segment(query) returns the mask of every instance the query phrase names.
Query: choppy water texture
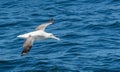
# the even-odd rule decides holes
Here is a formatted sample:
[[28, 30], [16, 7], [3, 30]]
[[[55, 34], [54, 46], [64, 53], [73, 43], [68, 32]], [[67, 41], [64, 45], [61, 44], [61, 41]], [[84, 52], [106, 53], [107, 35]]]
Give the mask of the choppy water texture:
[[[0, 0], [0, 72], [120, 72], [120, 0]], [[23, 48], [22, 47], [24, 40], [25, 39], [20, 39], [16, 37], [17, 35], [26, 33], [34, 30], [34, 28], [40, 24], [45, 22], [51, 18], [54, 18], [55, 20], [54, 24], [50, 25], [45, 31], [50, 32], [61, 38], [61, 41], [57, 41], [53, 39], [51, 39], [39, 42], [35, 42], [34, 45], [31, 50], [27, 55], [22, 57], [20, 54]]]

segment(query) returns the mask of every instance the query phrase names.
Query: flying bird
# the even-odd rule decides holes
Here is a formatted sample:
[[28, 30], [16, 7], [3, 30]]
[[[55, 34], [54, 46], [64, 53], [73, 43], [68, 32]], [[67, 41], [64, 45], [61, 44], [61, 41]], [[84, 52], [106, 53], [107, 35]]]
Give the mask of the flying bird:
[[26, 39], [23, 45], [23, 49], [24, 48], [22, 52], [21, 53], [22, 56], [27, 54], [30, 50], [35, 40], [40, 40], [52, 38], [58, 40], [58, 41], [61, 39], [55, 36], [51, 33], [47, 33], [45, 30], [47, 26], [53, 24], [54, 20], [53, 18], [48, 21], [48, 22], [41, 24], [35, 28], [35, 31], [27, 33], [20, 35], [16, 36], [20, 38]]

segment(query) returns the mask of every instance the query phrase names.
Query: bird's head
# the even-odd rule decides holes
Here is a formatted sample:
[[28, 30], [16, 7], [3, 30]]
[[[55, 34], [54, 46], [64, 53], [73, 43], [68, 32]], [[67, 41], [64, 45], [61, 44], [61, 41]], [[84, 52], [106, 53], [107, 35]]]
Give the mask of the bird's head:
[[58, 40], [59, 41], [61, 39], [55, 36], [51, 33], [49, 33], [48, 36], [48, 38], [52, 38]]

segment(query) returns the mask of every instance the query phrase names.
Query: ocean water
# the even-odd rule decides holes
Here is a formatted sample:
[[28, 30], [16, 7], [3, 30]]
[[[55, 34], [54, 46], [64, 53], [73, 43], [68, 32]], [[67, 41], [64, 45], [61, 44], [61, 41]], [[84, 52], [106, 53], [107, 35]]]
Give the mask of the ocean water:
[[[120, 0], [0, 0], [0, 72], [120, 72]], [[18, 35], [33, 31], [34, 31], [35, 27], [49, 20], [50, 18], [54, 18], [55, 22], [51, 25], [47, 27], [46, 31], [54, 34], [61, 39], [61, 41], [57, 41], [53, 39], [44, 40], [40, 42], [35, 42], [32, 48], [29, 53], [25, 56], [21, 56], [21, 52], [23, 48], [23, 42], [26, 40], [17, 38]]]

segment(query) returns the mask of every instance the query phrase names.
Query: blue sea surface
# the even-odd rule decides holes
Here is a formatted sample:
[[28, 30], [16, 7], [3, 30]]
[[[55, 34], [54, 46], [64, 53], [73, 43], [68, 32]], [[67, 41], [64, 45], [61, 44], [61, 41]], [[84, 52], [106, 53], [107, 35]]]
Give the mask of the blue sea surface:
[[[120, 0], [0, 0], [0, 72], [120, 72]], [[53, 34], [61, 39], [60, 41], [57, 41], [53, 39], [44, 40], [39, 42], [35, 42], [29, 53], [25, 56], [21, 56], [21, 52], [23, 49], [23, 44], [25, 40], [17, 38], [18, 35], [26, 33], [33, 31], [39, 25], [47, 21], [52, 18], [55, 20], [53, 24], [47, 27], [46, 31]]]

